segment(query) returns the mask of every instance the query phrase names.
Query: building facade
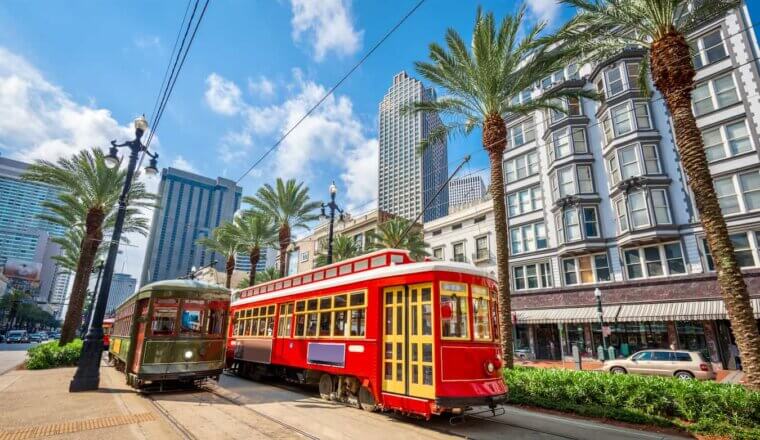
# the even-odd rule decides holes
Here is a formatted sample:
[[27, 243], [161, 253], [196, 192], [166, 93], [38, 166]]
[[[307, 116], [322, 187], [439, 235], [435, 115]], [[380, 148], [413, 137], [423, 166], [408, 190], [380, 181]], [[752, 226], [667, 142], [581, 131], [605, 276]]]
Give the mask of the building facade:
[[445, 185], [448, 175], [447, 143], [444, 141], [431, 144], [420, 153], [420, 143], [433, 129], [442, 123], [437, 115], [420, 113], [412, 114], [404, 112], [404, 108], [414, 102], [436, 100], [435, 89], [425, 87], [421, 82], [402, 71], [395, 76], [392, 84], [379, 106], [379, 125], [378, 134], [379, 140], [378, 205], [380, 210], [412, 220], [416, 219], [426, 205], [431, 204], [421, 217], [424, 222], [447, 215], [448, 211], [448, 189]]
[[486, 187], [481, 176], [477, 175], [470, 175], [451, 179], [449, 183], [449, 210], [453, 211], [464, 205], [470, 204], [473, 202], [479, 201], [485, 197], [486, 193]]
[[114, 273], [112, 279], [109, 291], [106, 309], [106, 314], [112, 314], [118, 306], [133, 294], [135, 293], [137, 283], [137, 279], [133, 278], [131, 275], [123, 273]]
[[424, 240], [429, 246], [430, 255], [435, 259], [471, 263], [495, 276], [496, 272], [496, 244], [492, 200], [488, 198], [483, 198], [464, 205], [460, 205], [460, 209], [454, 211], [447, 216], [428, 222], [423, 225]]
[[[256, 271], [259, 272], [275, 265], [277, 254], [277, 250], [273, 248], [265, 248], [260, 250], [259, 257], [256, 267]], [[236, 258], [235, 270], [238, 270], [246, 272], [250, 272], [251, 268], [250, 260], [248, 255], [244, 253], [239, 253]]]
[[[632, 47], [596, 66], [572, 64], [512, 99], [528, 101], [553, 88], [589, 88], [605, 96], [602, 101], [568, 99], [561, 102], [567, 112], [538, 111], [526, 116], [508, 118], [508, 148], [504, 156], [509, 231], [510, 271], [517, 349], [541, 359], [558, 359], [575, 345], [590, 356], [601, 343], [602, 330], [596, 316], [594, 288], [601, 289], [605, 320], [610, 326], [609, 344], [622, 356], [640, 349], [671, 346], [700, 351], [719, 368], [736, 368], [736, 360], [730, 354], [736, 347], [716, 281], [713, 263], [691, 192], [676, 148], [672, 123], [660, 94], [648, 98], [636, 87], [643, 53]], [[705, 142], [707, 156], [724, 216], [757, 314], [760, 319], [760, 119], [760, 72], [757, 59], [760, 52], [745, 5], [700, 27], [688, 36], [695, 50], [694, 61], [697, 71], [693, 108]]]
[[56, 202], [59, 189], [48, 185], [24, 181], [20, 178], [30, 165], [26, 163], [0, 157], [0, 267], [7, 272], [11, 272], [13, 267], [24, 267], [23, 274], [9, 275], [9, 283], [11, 287], [29, 291], [39, 305], [49, 305], [48, 310], [59, 311], [66, 298], [60, 296], [60, 286], [65, 294], [70, 274], [58, 267], [52, 257], [60, 255], [61, 251], [60, 246], [52, 241], [52, 238], [63, 236], [64, 227], [38, 218], [42, 214], [53, 214], [50, 210], [44, 206], [44, 202]]
[[198, 239], [211, 235], [213, 229], [225, 221], [231, 220], [240, 205], [243, 190], [232, 181], [220, 177], [213, 179], [173, 168], [163, 169], [159, 189], [159, 207], [154, 212], [148, 244], [141, 277], [141, 285], [186, 275], [192, 266], [201, 267], [216, 261], [216, 270], [224, 270], [225, 258], [208, 251], [197, 243]]
[[[309, 235], [295, 241], [290, 256], [289, 269], [292, 274], [305, 272], [315, 268], [318, 255], [327, 253], [324, 247], [328, 236], [329, 225], [326, 220], [315, 226]], [[353, 238], [361, 252], [368, 252], [371, 243], [368, 238], [376, 229], [378, 225], [392, 218], [392, 215], [378, 209], [374, 209], [364, 214], [354, 217], [349, 214], [344, 214], [344, 221], [336, 220], [334, 224], [334, 234], [340, 234], [347, 235]]]

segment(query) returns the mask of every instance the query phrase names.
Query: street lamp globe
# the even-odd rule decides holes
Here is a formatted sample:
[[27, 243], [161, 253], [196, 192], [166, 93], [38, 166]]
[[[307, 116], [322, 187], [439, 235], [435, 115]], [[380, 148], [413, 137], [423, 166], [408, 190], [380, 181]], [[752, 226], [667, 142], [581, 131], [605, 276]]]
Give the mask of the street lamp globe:
[[337, 186], [336, 186], [334, 181], [333, 181], [329, 188], [329, 191], [331, 195], [333, 195], [337, 193]]
[[601, 296], [602, 294], [600, 289], [599, 288], [595, 288], [594, 292], [594, 296], [598, 299], [602, 297]]
[[147, 131], [148, 127], [148, 123], [143, 114], [141, 116], [135, 119], [134, 122], [134, 126], [138, 137], [141, 137], [144, 132]]
[[104, 159], [105, 163], [108, 168], [116, 168], [119, 164], [118, 151], [117, 147], [113, 146], [109, 148], [109, 153]]

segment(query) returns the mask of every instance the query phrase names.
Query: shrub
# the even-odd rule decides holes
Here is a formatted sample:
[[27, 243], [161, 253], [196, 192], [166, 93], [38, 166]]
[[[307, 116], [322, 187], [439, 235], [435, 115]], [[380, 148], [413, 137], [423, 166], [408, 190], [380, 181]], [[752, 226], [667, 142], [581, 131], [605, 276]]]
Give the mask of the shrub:
[[678, 426], [697, 433], [724, 435], [739, 439], [760, 438], [760, 393], [751, 391], [739, 385], [729, 385], [712, 382], [689, 381], [654, 376], [616, 375], [599, 372], [518, 367], [503, 371], [509, 389], [510, 402], [573, 412], [583, 415], [609, 418], [634, 423], [652, 424], [662, 426]]
[[37, 345], [29, 349], [27, 353], [27, 357], [26, 368], [34, 370], [70, 366], [76, 365], [79, 359], [82, 349], [83, 343], [81, 339], [76, 339], [65, 346], [60, 347], [57, 342], [53, 341]]

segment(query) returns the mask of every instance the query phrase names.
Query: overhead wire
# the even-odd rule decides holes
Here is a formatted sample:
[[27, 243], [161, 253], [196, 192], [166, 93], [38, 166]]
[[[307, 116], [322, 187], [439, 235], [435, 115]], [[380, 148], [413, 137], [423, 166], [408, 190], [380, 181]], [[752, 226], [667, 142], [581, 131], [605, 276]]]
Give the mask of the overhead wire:
[[268, 149], [235, 181], [238, 183], [250, 173], [257, 166], [273, 151], [281, 145], [283, 141], [330, 96], [334, 93], [336, 89], [342, 85], [348, 78], [355, 71], [408, 19], [426, 0], [419, 0], [395, 25], [386, 32], [382, 38], [375, 43], [372, 47], [347, 73], [342, 76], [340, 80], [336, 83], [300, 118]]

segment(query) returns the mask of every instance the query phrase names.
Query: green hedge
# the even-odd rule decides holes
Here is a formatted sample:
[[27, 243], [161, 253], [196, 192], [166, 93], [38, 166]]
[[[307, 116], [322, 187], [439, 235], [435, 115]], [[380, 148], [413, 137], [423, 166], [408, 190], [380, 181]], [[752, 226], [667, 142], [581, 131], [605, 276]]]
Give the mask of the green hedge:
[[83, 343], [81, 339], [76, 339], [61, 348], [56, 341], [47, 342], [28, 349], [26, 367], [31, 370], [52, 368], [70, 366], [75, 366], [79, 359], [82, 349]]
[[688, 381], [672, 378], [632, 375], [615, 375], [601, 372], [517, 367], [513, 369], [505, 369], [504, 376], [509, 388], [509, 398], [511, 403], [524, 404], [572, 412], [587, 416], [603, 417], [628, 422], [664, 426], [677, 426], [697, 433], [723, 435], [738, 439], [760, 439], [760, 392], [752, 392], [742, 386], [721, 384], [709, 381]]

